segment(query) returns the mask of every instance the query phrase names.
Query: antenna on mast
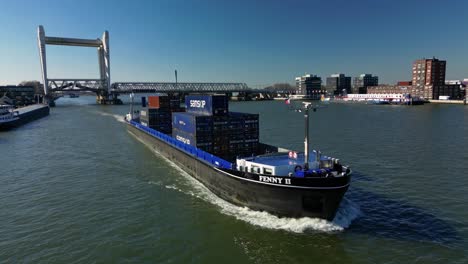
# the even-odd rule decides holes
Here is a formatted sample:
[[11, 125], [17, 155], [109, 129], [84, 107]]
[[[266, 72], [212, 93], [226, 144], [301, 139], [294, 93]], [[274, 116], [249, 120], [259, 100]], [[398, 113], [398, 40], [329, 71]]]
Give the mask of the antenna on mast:
[[[313, 105], [312, 102], [302, 102], [302, 105], [293, 109], [297, 112], [301, 112], [304, 111], [305, 130], [304, 145], [304, 170], [308, 170], [309, 168], [309, 159], [310, 155], [309, 142], [309, 112], [312, 108], [313, 113], [314, 111], [315, 113], [318, 108], [324, 108], [324, 106], [318, 105]], [[320, 151], [317, 151], [317, 159], [320, 159], [319, 154], [320, 156]]]
[[129, 96], [131, 100], [130, 109], [130, 121], [134, 120], [133, 119], [134, 109], [134, 95], [133, 91], [132, 91]]

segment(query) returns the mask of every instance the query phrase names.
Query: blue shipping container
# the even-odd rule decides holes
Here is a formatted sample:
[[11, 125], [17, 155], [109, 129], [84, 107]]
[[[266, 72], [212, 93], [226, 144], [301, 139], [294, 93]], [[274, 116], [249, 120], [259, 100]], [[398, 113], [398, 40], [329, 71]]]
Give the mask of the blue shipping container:
[[188, 112], [195, 113], [203, 115], [228, 115], [228, 98], [223, 95], [190, 95], [185, 97], [186, 111]]
[[176, 129], [172, 129], [172, 137], [178, 141], [182, 142], [182, 143], [204, 149], [211, 149], [212, 147], [212, 142], [211, 138], [205, 137], [198, 137], [192, 134], [181, 131]]
[[179, 130], [189, 133], [194, 134], [203, 133], [207, 133], [211, 134], [213, 125], [212, 117], [209, 116], [197, 115], [191, 113], [183, 112], [177, 112], [172, 114], [172, 121], [173, 127]]

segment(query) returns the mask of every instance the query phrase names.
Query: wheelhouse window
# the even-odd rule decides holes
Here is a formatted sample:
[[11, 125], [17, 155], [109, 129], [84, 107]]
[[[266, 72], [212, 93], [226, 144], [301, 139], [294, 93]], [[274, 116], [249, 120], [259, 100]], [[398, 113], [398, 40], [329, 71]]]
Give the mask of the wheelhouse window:
[[273, 173], [271, 168], [264, 168], [264, 174], [268, 175], [272, 175]]
[[251, 168], [251, 172], [254, 173], [260, 173], [260, 167], [256, 166], [252, 166]]

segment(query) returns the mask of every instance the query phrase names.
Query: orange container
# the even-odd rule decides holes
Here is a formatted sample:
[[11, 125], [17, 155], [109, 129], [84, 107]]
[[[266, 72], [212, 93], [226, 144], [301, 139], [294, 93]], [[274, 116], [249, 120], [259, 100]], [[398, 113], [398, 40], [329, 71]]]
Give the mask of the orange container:
[[170, 100], [168, 96], [148, 96], [148, 108], [169, 108], [170, 102]]

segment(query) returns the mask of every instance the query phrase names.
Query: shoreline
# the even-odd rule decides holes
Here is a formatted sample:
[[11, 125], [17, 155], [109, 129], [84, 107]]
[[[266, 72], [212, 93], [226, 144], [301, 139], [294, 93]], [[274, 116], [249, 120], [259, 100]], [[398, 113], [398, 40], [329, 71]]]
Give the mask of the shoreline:
[[464, 104], [464, 101], [462, 100], [429, 100], [430, 103], [447, 104]]

